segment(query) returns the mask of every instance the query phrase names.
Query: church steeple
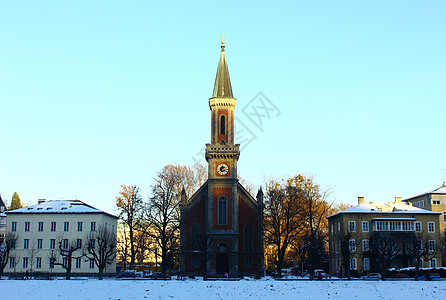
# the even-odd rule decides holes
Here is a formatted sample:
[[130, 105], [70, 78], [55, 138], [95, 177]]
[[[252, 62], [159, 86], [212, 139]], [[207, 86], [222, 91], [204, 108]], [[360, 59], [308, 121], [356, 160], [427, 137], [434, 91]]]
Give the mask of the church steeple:
[[[213, 94], [212, 98], [233, 98], [232, 89], [230, 79], [227, 62], [226, 60], [224, 40], [222, 40], [220, 58], [219, 62], [215, 81], [214, 86]], [[221, 36], [224, 38], [224, 35]]]

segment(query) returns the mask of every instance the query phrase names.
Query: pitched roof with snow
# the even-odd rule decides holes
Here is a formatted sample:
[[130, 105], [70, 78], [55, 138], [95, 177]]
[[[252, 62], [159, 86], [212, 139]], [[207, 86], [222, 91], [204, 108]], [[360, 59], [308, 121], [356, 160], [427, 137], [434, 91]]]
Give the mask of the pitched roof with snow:
[[365, 202], [357, 205], [328, 217], [330, 218], [339, 214], [347, 213], [364, 213], [387, 214], [399, 214], [403, 213], [412, 214], [440, 214], [440, 213], [422, 209], [404, 203], [390, 202]]
[[406, 199], [403, 200], [405, 201], [410, 200], [410, 199], [426, 195], [433, 194], [442, 194], [446, 195], [446, 184], [444, 183], [438, 187], [431, 189], [428, 190], [418, 194], [412, 196]]
[[38, 204], [18, 209], [11, 211], [7, 211], [6, 214], [28, 214], [43, 213], [73, 213], [77, 214], [90, 213], [101, 213], [106, 214], [115, 218], [118, 218], [111, 214], [105, 212], [89, 205], [79, 200], [49, 200]]

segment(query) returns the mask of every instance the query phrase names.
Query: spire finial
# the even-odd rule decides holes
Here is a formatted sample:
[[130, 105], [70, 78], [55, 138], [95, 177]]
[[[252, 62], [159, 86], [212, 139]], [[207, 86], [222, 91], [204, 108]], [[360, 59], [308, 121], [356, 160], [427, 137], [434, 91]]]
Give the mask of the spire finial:
[[223, 33], [221, 36], [222, 38], [221, 44], [223, 47], [225, 43], [224, 39], [225, 35]]

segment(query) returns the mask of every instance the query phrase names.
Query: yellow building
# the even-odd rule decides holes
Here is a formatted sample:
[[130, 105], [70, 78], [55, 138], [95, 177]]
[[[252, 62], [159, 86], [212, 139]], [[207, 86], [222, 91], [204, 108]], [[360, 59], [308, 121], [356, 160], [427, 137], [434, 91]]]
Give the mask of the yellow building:
[[365, 202], [363, 197], [358, 197], [358, 205], [328, 217], [329, 225], [329, 257], [330, 273], [337, 276], [345, 275], [345, 269], [343, 265], [343, 257], [341, 249], [342, 242], [348, 240], [350, 252], [350, 269], [359, 275], [367, 273], [373, 268], [373, 262], [375, 258], [371, 254], [371, 239], [381, 236], [391, 239], [401, 247], [396, 257], [392, 260], [391, 267], [399, 268], [415, 266], [416, 261], [408, 252], [415, 239], [421, 240], [432, 248], [432, 255], [430, 261], [422, 261], [423, 267], [434, 267], [442, 265], [441, 256], [440, 226], [438, 217], [439, 213], [423, 209], [402, 203], [400, 197], [396, 197], [394, 202]]
[[440, 223], [440, 228], [441, 232], [444, 232], [446, 228], [446, 185], [444, 182], [442, 185], [436, 188], [428, 190], [422, 193], [415, 195], [404, 200], [405, 203], [410, 204], [414, 206], [435, 212], [441, 212], [439, 223]]

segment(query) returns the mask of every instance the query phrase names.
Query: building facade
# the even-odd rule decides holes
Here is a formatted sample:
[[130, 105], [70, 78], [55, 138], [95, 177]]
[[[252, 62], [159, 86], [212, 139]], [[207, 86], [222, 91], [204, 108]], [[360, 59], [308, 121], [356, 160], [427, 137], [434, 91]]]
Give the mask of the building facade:
[[440, 214], [439, 219], [440, 229], [444, 234], [446, 227], [446, 185], [444, 182], [442, 185], [436, 188], [428, 190], [424, 192], [403, 200], [405, 203], [413, 205], [415, 207], [417, 207], [435, 212], [439, 212]]
[[224, 41], [222, 41], [221, 52], [214, 86], [213, 95], [209, 102], [211, 113], [211, 143], [206, 145], [205, 157], [208, 164], [208, 180], [189, 198], [183, 193], [181, 206], [180, 267], [182, 274], [213, 276], [222, 276], [259, 275], [263, 274], [263, 236], [262, 232], [263, 212], [263, 194], [260, 189], [255, 199], [239, 182], [237, 176], [237, 162], [240, 155], [239, 144], [234, 144], [234, 113], [236, 100], [233, 96], [226, 58]]
[[421, 261], [423, 267], [436, 267], [442, 265], [441, 250], [440, 226], [438, 217], [439, 213], [426, 210], [402, 203], [401, 198], [396, 196], [395, 202], [364, 202], [364, 197], [358, 197], [358, 205], [328, 217], [329, 225], [329, 257], [330, 273], [334, 275], [345, 276], [346, 272], [343, 262], [344, 256], [342, 250], [342, 244], [348, 242], [348, 248], [350, 252], [350, 269], [360, 275], [368, 273], [373, 267], [374, 258], [371, 245], [372, 239], [385, 239], [396, 243], [400, 249], [391, 263], [391, 267], [399, 268], [415, 266], [416, 261], [408, 248], [413, 246], [414, 240], [420, 240], [427, 244], [433, 254], [428, 261]]
[[[48, 201], [40, 200], [38, 204], [15, 210], [6, 212], [7, 216], [6, 228], [8, 232], [16, 234], [18, 238], [15, 249], [11, 255], [9, 262], [4, 271], [9, 274], [13, 273], [38, 272], [44, 274], [63, 275], [66, 271], [61, 265], [52, 265], [50, 257], [58, 257], [59, 242], [66, 243], [75, 243], [80, 246], [85, 245], [87, 237], [91, 232], [95, 232], [104, 226], [116, 236], [117, 224], [117, 217], [95, 208], [79, 200], [52, 200]], [[75, 258], [72, 262], [72, 275], [97, 275], [98, 270], [94, 262], [85, 258]], [[116, 274], [116, 261], [104, 269], [104, 276]], [[81, 248], [74, 253], [72, 257], [79, 257], [82, 252]]]

